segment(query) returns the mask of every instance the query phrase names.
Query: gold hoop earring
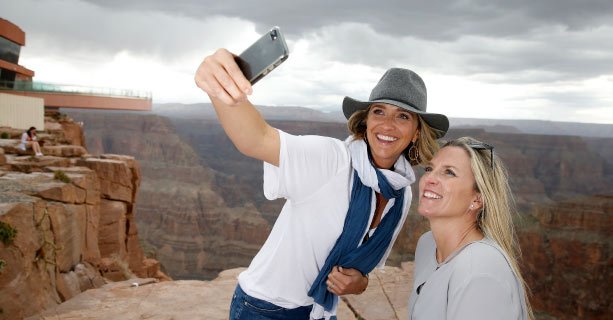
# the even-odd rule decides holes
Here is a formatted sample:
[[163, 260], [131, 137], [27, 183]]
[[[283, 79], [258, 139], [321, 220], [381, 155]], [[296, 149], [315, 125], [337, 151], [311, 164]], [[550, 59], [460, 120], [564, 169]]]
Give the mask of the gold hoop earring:
[[418, 162], [419, 158], [419, 151], [417, 146], [417, 142], [416, 142], [412, 144], [408, 151], [408, 157], [411, 162]]

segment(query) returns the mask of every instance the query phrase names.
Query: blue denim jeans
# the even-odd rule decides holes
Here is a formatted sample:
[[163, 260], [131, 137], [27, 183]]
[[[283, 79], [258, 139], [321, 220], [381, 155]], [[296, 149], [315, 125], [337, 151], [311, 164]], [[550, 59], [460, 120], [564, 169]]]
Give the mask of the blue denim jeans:
[[[240, 285], [237, 285], [231, 302], [229, 320], [285, 320], [289, 319], [296, 320], [308, 320], [312, 307], [313, 306], [304, 306], [292, 309], [287, 309], [263, 300], [252, 297], [247, 294], [241, 289]], [[337, 319], [334, 316], [332, 320]]]

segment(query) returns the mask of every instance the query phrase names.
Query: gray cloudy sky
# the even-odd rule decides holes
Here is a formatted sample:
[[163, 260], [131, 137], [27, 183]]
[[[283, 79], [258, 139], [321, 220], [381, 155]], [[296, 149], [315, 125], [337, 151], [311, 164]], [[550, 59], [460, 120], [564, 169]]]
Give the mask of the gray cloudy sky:
[[457, 117], [533, 119], [568, 121], [613, 123], [613, 0], [542, 0], [384, 1], [302, 1], [102, 0], [7, 0], [0, 2], [0, 16], [18, 25], [26, 32], [27, 44], [22, 50], [20, 64], [36, 71], [35, 80], [70, 84], [151, 90], [156, 103], [171, 102], [193, 103], [209, 101], [193, 84], [193, 74], [202, 58], [222, 46], [239, 53], [271, 26], [278, 25], [283, 30], [291, 52], [288, 60], [254, 88], [253, 102], [268, 105], [300, 105], [325, 110], [338, 110], [344, 95], [366, 100], [375, 83], [387, 68], [394, 66], [410, 68], [423, 76], [428, 88], [429, 110]]

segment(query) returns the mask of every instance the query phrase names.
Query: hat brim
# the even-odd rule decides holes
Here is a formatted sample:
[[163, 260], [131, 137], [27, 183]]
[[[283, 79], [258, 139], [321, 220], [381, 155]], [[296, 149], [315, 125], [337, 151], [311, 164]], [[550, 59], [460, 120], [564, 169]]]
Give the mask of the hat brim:
[[373, 103], [383, 103], [390, 104], [420, 115], [425, 122], [431, 127], [441, 131], [436, 133], [437, 139], [443, 137], [449, 129], [449, 121], [446, 116], [442, 114], [430, 113], [419, 110], [410, 105], [393, 100], [383, 99], [363, 102], [346, 96], [343, 101], [343, 111], [344, 115], [348, 120], [356, 111], [365, 110]]

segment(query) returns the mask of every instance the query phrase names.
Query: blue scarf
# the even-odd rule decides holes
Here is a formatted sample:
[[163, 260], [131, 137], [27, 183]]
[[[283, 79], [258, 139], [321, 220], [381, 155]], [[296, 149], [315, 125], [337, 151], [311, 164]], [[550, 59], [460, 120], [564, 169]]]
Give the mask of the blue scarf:
[[331, 311], [336, 305], [338, 297], [327, 290], [326, 280], [333, 267], [338, 264], [344, 268], [353, 268], [358, 270], [363, 274], [367, 274], [375, 268], [382, 258], [391, 242], [395, 230], [402, 216], [405, 187], [395, 191], [381, 171], [375, 168], [379, 188], [382, 195], [387, 199], [396, 198], [393, 206], [381, 221], [374, 233], [365, 244], [359, 246], [363, 233], [366, 229], [370, 218], [372, 188], [363, 184], [356, 169], [354, 170], [352, 191], [348, 210], [345, 220], [343, 230], [336, 242], [308, 293], [313, 299], [327, 311]]

